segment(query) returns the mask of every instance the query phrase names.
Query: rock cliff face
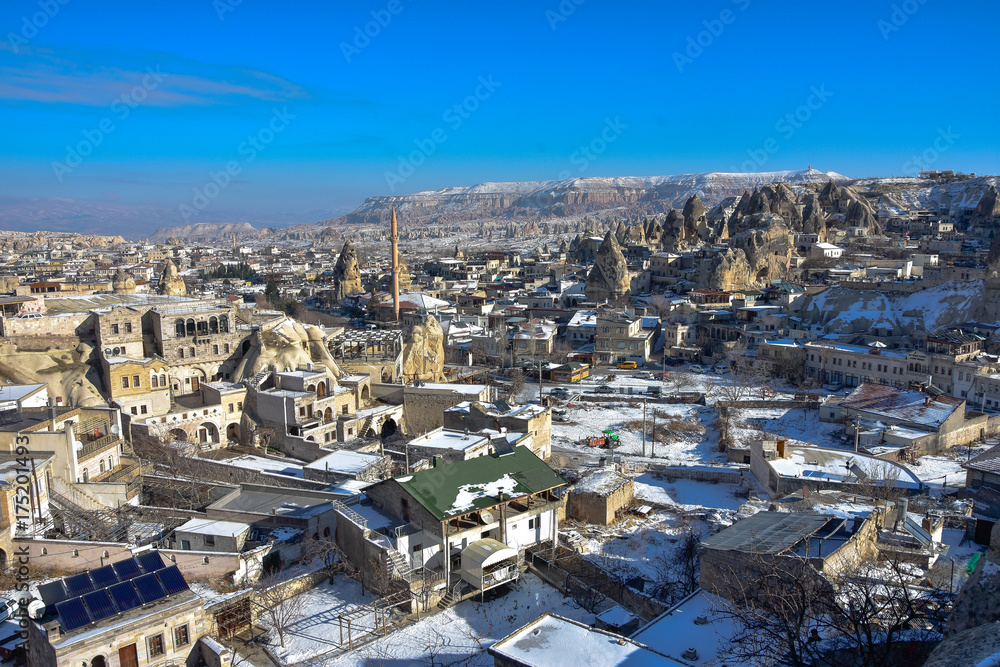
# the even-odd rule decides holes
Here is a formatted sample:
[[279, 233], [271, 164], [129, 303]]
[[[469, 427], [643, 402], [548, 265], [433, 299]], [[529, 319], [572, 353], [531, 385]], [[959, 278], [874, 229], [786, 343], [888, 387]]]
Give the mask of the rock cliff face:
[[710, 271], [704, 276], [703, 287], [715, 287], [731, 291], [759, 288], [786, 277], [792, 250], [788, 242], [789, 230], [782, 217], [770, 212], [748, 216], [753, 219], [752, 227], [729, 238], [729, 247], [714, 260]]
[[973, 226], [982, 226], [987, 227], [1000, 225], [1000, 194], [995, 186], [991, 185], [986, 189], [969, 223]]
[[975, 315], [977, 321], [991, 323], [1000, 322], [1000, 235], [997, 235], [991, 245], [987, 258], [987, 274], [984, 281], [984, 297]]
[[171, 260], [167, 260], [159, 280], [157, 288], [160, 294], [174, 296], [186, 296], [187, 293], [184, 281], [179, 274], [176, 266]]
[[100, 378], [100, 365], [92, 346], [82, 343], [71, 349], [53, 349], [45, 351], [20, 351], [13, 342], [0, 343], [0, 380], [18, 384], [47, 384], [50, 397], [63, 396], [66, 404], [76, 406], [107, 406], [107, 401], [101, 394], [103, 384]]
[[585, 287], [585, 295], [589, 301], [597, 302], [612, 301], [627, 296], [630, 291], [630, 278], [626, 261], [619, 245], [614, 235], [608, 231], [596, 255], [595, 262], [587, 277]]
[[135, 292], [136, 286], [134, 278], [119, 267], [114, 276], [112, 282], [112, 288], [115, 293], [122, 294], [130, 294]]
[[432, 382], [441, 382], [445, 380], [443, 372], [444, 362], [443, 331], [434, 316], [427, 314], [422, 322], [410, 327], [407, 331], [402, 353], [402, 373], [405, 381], [410, 382], [417, 380]]
[[344, 244], [334, 270], [334, 292], [336, 301], [341, 302], [349, 295], [362, 292], [361, 279], [356, 249], [351, 242], [347, 240]]

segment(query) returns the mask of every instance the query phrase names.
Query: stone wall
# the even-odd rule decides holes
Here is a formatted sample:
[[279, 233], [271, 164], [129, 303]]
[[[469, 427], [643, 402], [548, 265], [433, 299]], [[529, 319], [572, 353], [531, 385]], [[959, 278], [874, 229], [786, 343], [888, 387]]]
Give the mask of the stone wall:
[[626, 479], [622, 484], [606, 493], [570, 491], [567, 503], [567, 512], [570, 516], [578, 518], [591, 523], [606, 525], [613, 523], [618, 511], [632, 504], [634, 500], [634, 482], [630, 479]]
[[130, 558], [133, 554], [130, 545], [122, 543], [100, 542], [87, 542], [35, 538], [31, 539], [19, 539], [14, 542], [15, 551], [19, 548], [28, 548], [29, 566], [33, 573], [42, 571], [61, 576], [92, 570], [107, 564]]

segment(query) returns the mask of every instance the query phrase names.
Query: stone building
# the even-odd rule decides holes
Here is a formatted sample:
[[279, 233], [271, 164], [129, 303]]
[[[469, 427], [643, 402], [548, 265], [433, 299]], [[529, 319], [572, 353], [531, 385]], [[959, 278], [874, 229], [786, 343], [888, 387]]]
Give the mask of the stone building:
[[618, 513], [634, 503], [634, 481], [614, 470], [604, 470], [581, 479], [570, 491], [567, 507], [567, 515], [590, 523], [608, 525], [614, 522]]
[[148, 312], [149, 330], [154, 346], [153, 352], [163, 358], [171, 368], [171, 389], [174, 395], [197, 393], [201, 383], [216, 380], [228, 380], [244, 350], [244, 340], [250, 332], [239, 329], [236, 322], [235, 307], [227, 302], [207, 301], [187, 301], [174, 304], [159, 304]]
[[509, 406], [502, 404], [490, 404], [480, 401], [464, 401], [444, 412], [444, 427], [451, 430], [479, 432], [488, 429], [498, 432], [505, 430], [509, 432], [526, 434], [531, 437], [529, 447], [540, 459], [547, 460], [551, 454], [551, 408], [532, 404]]
[[[256, 395], [257, 411], [263, 424], [276, 430], [281, 437], [290, 436], [321, 444], [351, 439], [357, 435], [357, 412], [361, 402], [360, 391], [340, 385], [325, 366], [316, 368], [307, 367], [273, 374], [273, 386], [257, 390]], [[350, 437], [346, 431], [347, 427], [351, 429]]]
[[596, 329], [595, 362], [602, 365], [611, 365], [626, 361], [634, 361], [640, 366], [649, 361], [653, 343], [653, 330], [643, 328], [643, 318], [624, 311], [614, 311], [598, 315]]
[[203, 648], [201, 640], [207, 634], [203, 600], [191, 591], [175, 565], [166, 566], [158, 552], [152, 551], [84, 573], [40, 585], [39, 595], [45, 606], [42, 618], [28, 622], [28, 665], [87, 665], [91, 667], [128, 667], [197, 664]]

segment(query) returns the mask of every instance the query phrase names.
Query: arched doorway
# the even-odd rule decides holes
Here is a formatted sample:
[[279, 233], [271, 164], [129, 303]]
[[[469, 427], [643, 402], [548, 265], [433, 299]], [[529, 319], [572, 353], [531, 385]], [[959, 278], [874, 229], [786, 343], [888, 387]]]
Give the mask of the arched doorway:
[[389, 418], [384, 421], [381, 427], [380, 432], [380, 437], [385, 438], [391, 437], [393, 435], [397, 432], [398, 426], [394, 419]]
[[327, 394], [327, 390], [325, 382], [321, 382], [317, 385], [316, 390], [317, 394], [317, 398], [325, 398]]
[[189, 440], [189, 436], [187, 432], [180, 428], [176, 428], [169, 431], [169, 434], [173, 436], [175, 440], [179, 441], [184, 442]]
[[327, 424], [331, 423], [333, 420], [333, 412], [331, 407], [327, 407], [324, 412], [324, 423]]
[[248, 352], [251, 346], [251, 341], [248, 339], [242, 343], [241, 350], [241, 354], [244, 355]]
[[90, 663], [90, 667], [107, 667], [107, 663], [105, 657], [101, 655], [98, 655], [91, 659]]
[[227, 439], [230, 440], [240, 441], [240, 425], [236, 423], [230, 423], [227, 427], [226, 431]]
[[370, 389], [368, 385], [363, 385], [361, 388], [361, 393], [360, 393], [362, 401], [366, 401], [370, 400]]
[[204, 422], [199, 426], [197, 431], [199, 442], [204, 443], [219, 443], [219, 437], [218, 430], [215, 424], [211, 422]]

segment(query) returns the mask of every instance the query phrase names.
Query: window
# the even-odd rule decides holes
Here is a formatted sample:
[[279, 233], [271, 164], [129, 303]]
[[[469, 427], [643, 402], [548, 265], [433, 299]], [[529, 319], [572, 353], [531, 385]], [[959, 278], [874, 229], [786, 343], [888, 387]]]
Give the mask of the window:
[[225, 343], [224, 346], [224, 352], [228, 354], [229, 353], [231, 352], [230, 344], [229, 343]]
[[177, 648], [188, 645], [190, 641], [189, 637], [188, 626], [184, 625], [174, 628], [173, 632], [174, 640], [174, 647]]
[[147, 414], [147, 406], [144, 404], [140, 406], [140, 413], [143, 414]]
[[180, 348], [179, 351], [179, 357], [180, 359], [184, 359], [185, 357], [185, 352], [184, 348]]
[[531, 517], [528, 521], [528, 529], [534, 529], [536, 524], [536, 519]]
[[191, 549], [190, 542], [189, 540], [181, 540], [181, 546], [182, 550], [189, 550]]
[[215, 546], [215, 536], [213, 535], [205, 535], [204, 537], [204, 541], [206, 546]]
[[151, 376], [151, 387], [154, 388], [158, 388], [159, 384], [158, 376], [154, 374], [154, 375]]
[[105, 463], [102, 459], [99, 463], [99, 469], [100, 473], [104, 473], [105, 471]]
[[111, 333], [112, 335], [116, 335], [119, 334], [119, 326], [117, 323], [113, 323], [110, 327]]
[[166, 376], [165, 374], [161, 374], [160, 377], [160, 383], [161, 387], [167, 387], [167, 383]]
[[196, 356], [196, 350], [194, 347], [190, 347], [192, 348], [189, 348], [189, 353], [192, 358]]
[[132, 323], [130, 322], [126, 322], [124, 326], [124, 329], [125, 333], [132, 333]]
[[140, 376], [138, 375], [134, 375], [132, 379], [132, 386], [138, 388], [136, 387], [140, 387]]
[[243, 403], [241, 402], [237, 402], [237, 410], [238, 410], [242, 411], [243, 407]]
[[229, 403], [227, 407], [229, 413], [234, 411], [234, 405], [231, 403]]
[[163, 634], [148, 638], [147, 642], [148, 644], [148, 653], [149, 657], [156, 657], [164, 654]]
[[124, 389], [128, 389], [129, 387], [129, 379], [126, 375], [121, 378], [122, 380], [122, 388]]
[[213, 355], [218, 355], [219, 353], [219, 345], [215, 344], [212, 348], [213, 352], [212, 351]]
[[137, 415], [138, 413], [137, 408], [136, 406], [132, 406], [130, 410], [131, 414], [133, 415]]

